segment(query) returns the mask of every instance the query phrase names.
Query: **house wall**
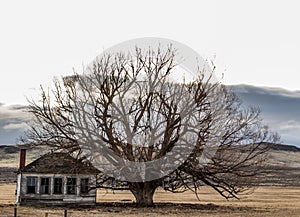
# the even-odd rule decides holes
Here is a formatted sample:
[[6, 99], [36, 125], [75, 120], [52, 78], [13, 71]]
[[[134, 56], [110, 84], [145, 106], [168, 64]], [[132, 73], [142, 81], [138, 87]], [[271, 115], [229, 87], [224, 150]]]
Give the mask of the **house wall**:
[[[96, 201], [96, 190], [95, 188], [91, 190], [86, 194], [81, 194], [80, 183], [81, 178], [89, 178], [89, 187], [93, 187], [94, 183], [96, 183], [96, 175], [89, 175], [79, 174], [75, 175], [63, 174], [46, 174], [26, 173], [22, 173], [24, 174], [19, 174], [17, 186], [17, 204], [41, 203], [50, 204], [66, 204], [70, 203], [87, 204], [94, 204]], [[37, 177], [36, 194], [27, 194], [27, 177], [33, 177]], [[41, 180], [42, 177], [50, 177], [50, 194], [40, 194], [40, 190]], [[67, 178], [76, 178], [76, 194], [67, 194]], [[54, 178], [63, 178], [63, 194], [54, 194]]]

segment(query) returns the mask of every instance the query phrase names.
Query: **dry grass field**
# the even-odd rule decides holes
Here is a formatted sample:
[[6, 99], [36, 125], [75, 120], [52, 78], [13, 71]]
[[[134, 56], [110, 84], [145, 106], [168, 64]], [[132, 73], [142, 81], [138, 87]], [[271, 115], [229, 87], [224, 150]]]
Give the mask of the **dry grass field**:
[[[142, 216], [205, 216], [240, 217], [280, 217], [287, 216], [300, 217], [300, 187], [258, 187], [253, 194], [244, 197], [240, 200], [233, 200], [227, 201], [210, 189], [205, 187], [200, 192], [200, 197], [201, 201], [198, 201], [192, 193], [188, 192], [181, 194], [173, 194], [161, 191], [158, 191], [155, 196], [156, 208], [137, 208], [130, 202], [134, 199], [131, 194], [127, 192], [118, 192], [114, 193], [110, 191], [98, 191], [97, 199], [98, 205], [94, 207], [84, 208], [68, 208], [68, 217], [75, 217], [83, 216], [88, 217], [96, 217], [129, 216], [133, 217]], [[15, 185], [11, 184], [4, 184], [0, 186], [0, 217], [13, 216], [14, 210], [14, 199]], [[64, 208], [52, 207], [26, 207], [22, 206], [17, 208], [19, 217], [43, 217], [47, 212], [49, 217], [55, 217], [64, 216]]]
[[[137, 208], [131, 203], [134, 199], [132, 195], [126, 191], [118, 192], [99, 190], [97, 196], [97, 200], [98, 204], [94, 207], [70, 207], [66, 208], [62, 207], [17, 207], [18, 217], [44, 217], [47, 212], [49, 217], [64, 217], [64, 209], [68, 209], [68, 217], [107, 217], [120, 216], [124, 217], [151, 216], [203, 216], [208, 217], [212, 216], [233, 217], [283, 217], [287, 216], [296, 217], [300, 217], [300, 187], [299, 183], [300, 177], [300, 152], [290, 151], [281, 151], [275, 150], [270, 152], [269, 159], [269, 165], [272, 170], [269, 176], [265, 177], [264, 184], [270, 186], [258, 187], [253, 194], [243, 197], [239, 200], [231, 200], [227, 201], [208, 187], [204, 187], [200, 192], [200, 202], [190, 191], [182, 194], [174, 194], [161, 191], [157, 191], [154, 199], [157, 207], [152, 208]], [[14, 215], [15, 188], [15, 184], [10, 184], [16, 181], [16, 174], [13, 172], [17, 170], [19, 154], [19, 149], [14, 150], [10, 147], [0, 149], [0, 217], [10, 217]], [[37, 150], [29, 150], [27, 157], [27, 163], [31, 162], [35, 159], [43, 154], [43, 151]]]

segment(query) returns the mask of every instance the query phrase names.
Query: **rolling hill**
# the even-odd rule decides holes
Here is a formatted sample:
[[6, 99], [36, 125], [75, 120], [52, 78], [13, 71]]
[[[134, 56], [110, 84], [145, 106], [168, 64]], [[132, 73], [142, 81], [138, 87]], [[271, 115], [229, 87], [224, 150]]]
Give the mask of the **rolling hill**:
[[[267, 166], [268, 172], [263, 178], [263, 185], [272, 185], [295, 186], [299, 186], [300, 174], [300, 148], [295, 146], [280, 144], [267, 144], [270, 148], [267, 161], [268, 162]], [[16, 146], [6, 145], [2, 145], [0, 148], [0, 183], [12, 183], [16, 181], [16, 172], [19, 162], [19, 153], [20, 149]], [[29, 163], [36, 159], [50, 150], [36, 148], [27, 150], [27, 158], [26, 162]]]

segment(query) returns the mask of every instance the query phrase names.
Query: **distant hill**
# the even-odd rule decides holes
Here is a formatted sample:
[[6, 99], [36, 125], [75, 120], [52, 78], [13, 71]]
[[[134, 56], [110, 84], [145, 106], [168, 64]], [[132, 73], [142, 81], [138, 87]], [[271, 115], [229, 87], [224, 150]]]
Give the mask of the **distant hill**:
[[[299, 186], [300, 174], [300, 148], [291, 145], [279, 144], [267, 144], [270, 148], [267, 160], [267, 175], [263, 175], [263, 185], [278, 185], [295, 186]], [[0, 183], [11, 183], [16, 181], [16, 171], [19, 164], [19, 147], [15, 146], [9, 146], [5, 145], [0, 147]], [[37, 148], [27, 150], [27, 154], [26, 161], [27, 164], [38, 158], [50, 150], [44, 149], [35, 149]]]
[[[299, 152], [300, 154], [300, 148], [292, 145], [276, 144], [268, 144], [268, 145], [270, 149], [271, 150], [276, 151], [280, 151], [295, 152]], [[299, 160], [300, 162], [300, 159]]]
[[[296, 152], [300, 152], [300, 148], [296, 146], [292, 145], [280, 144], [275, 144], [267, 143], [266, 145], [271, 149], [269, 150], [278, 151], [285, 151]], [[14, 145], [0, 145], [0, 156], [2, 159], [5, 158], [5, 155], [9, 155], [19, 153], [20, 151], [20, 146]], [[32, 148], [27, 151], [29, 154], [33, 153], [41, 151], [40, 150], [40, 149], [37, 150]], [[46, 152], [45, 148], [43, 148], [44, 151], [42, 152]]]
[[2, 149], [3, 153], [10, 154], [19, 152], [19, 147], [12, 145], [0, 145], [0, 149], [1, 151]]

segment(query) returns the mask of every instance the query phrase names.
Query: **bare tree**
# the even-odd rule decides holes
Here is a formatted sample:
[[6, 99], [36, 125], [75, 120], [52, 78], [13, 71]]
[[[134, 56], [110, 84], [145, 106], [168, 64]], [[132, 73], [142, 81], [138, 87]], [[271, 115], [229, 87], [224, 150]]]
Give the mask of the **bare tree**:
[[270, 134], [267, 127], [262, 125], [258, 109], [243, 107], [234, 93], [212, 79], [215, 68], [208, 74], [200, 67], [194, 72], [197, 76], [191, 81], [183, 80], [179, 83], [173, 73], [181, 69], [174, 60], [176, 51], [171, 45], [165, 49], [159, 48], [144, 50], [137, 48], [134, 54], [117, 53], [104, 55], [94, 61], [87, 72], [80, 75], [76, 73], [72, 76], [54, 81], [54, 88], [50, 91], [46, 91], [42, 88], [40, 101], [30, 101], [30, 112], [34, 117], [31, 127], [24, 137], [24, 142], [39, 145], [44, 145], [57, 149], [64, 149], [77, 156], [79, 160], [88, 160], [100, 170], [97, 187], [119, 190], [131, 190], [139, 206], [153, 206], [153, 196], [156, 189], [160, 187], [167, 191], [176, 192], [191, 190], [197, 194], [197, 190], [204, 185], [210, 186], [226, 198], [236, 197], [257, 184], [267, 149], [264, 142], [272, 142], [277, 139], [276, 135]]

